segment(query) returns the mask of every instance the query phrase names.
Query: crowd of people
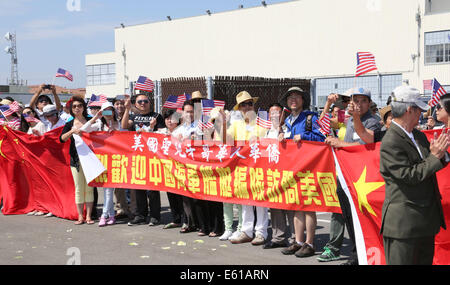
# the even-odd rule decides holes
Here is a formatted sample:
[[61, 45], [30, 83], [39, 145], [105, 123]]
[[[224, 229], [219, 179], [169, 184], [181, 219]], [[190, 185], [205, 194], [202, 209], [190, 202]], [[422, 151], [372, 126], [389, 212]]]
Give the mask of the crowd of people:
[[[358, 87], [350, 89], [341, 94], [330, 94], [321, 113], [310, 111], [311, 99], [309, 93], [298, 87], [293, 87], [272, 102], [268, 110], [271, 129], [266, 129], [256, 124], [256, 108], [259, 98], [244, 91], [237, 94], [234, 110], [212, 109], [210, 119], [216, 127], [208, 131], [200, 128], [199, 119], [195, 114], [196, 106], [206, 97], [198, 91], [192, 93], [192, 99], [185, 102], [181, 110], [165, 109], [162, 115], [153, 111], [152, 100], [146, 94], [126, 95], [98, 105], [92, 105], [81, 96], [74, 96], [62, 105], [54, 86], [50, 86], [54, 101], [47, 95], [42, 94], [47, 87], [43, 83], [26, 106], [19, 104], [20, 110], [3, 118], [1, 122], [19, 131], [38, 136], [62, 126], [61, 143], [70, 140], [70, 164], [75, 186], [75, 201], [78, 212], [78, 219], [75, 224], [94, 224], [97, 218], [99, 227], [114, 225], [117, 219], [129, 219], [128, 226], [144, 225], [155, 226], [161, 223], [161, 195], [158, 189], [141, 190], [105, 188], [103, 210], [100, 217], [96, 216], [98, 193], [96, 188], [88, 186], [78, 156], [73, 135], [93, 131], [118, 131], [153, 132], [168, 135], [180, 140], [209, 138], [214, 140], [239, 141], [249, 141], [259, 138], [272, 138], [280, 141], [291, 140], [296, 143], [307, 140], [323, 142], [335, 148], [379, 142], [392, 124], [392, 119], [400, 115], [393, 113], [392, 102], [396, 102], [396, 97], [389, 98], [387, 106], [379, 109], [372, 100], [370, 90]], [[352, 244], [352, 254], [345, 264], [358, 265], [350, 204], [338, 180], [337, 193], [343, 214], [332, 213], [329, 240], [323, 249], [316, 248], [314, 243], [317, 221], [316, 212], [292, 211], [200, 200], [167, 192], [172, 217], [171, 221], [164, 225], [164, 229], [179, 228], [180, 233], [196, 232], [200, 236], [210, 236], [236, 244], [248, 242], [263, 249], [280, 248], [282, 254], [295, 256], [300, 258], [314, 256], [317, 249], [321, 252], [317, 259], [322, 262], [339, 260], [346, 227]], [[418, 130], [445, 128], [449, 126], [450, 94], [445, 94], [436, 107], [420, 114], [419, 124], [415, 126]], [[331, 113], [329, 135], [321, 133], [320, 120]], [[28, 215], [52, 217], [51, 213], [39, 207]], [[0, 105], [12, 105], [15, 99], [8, 97], [1, 100]], [[237, 225], [234, 229], [234, 209], [237, 209]], [[268, 235], [269, 223], [272, 229], [272, 237]]]

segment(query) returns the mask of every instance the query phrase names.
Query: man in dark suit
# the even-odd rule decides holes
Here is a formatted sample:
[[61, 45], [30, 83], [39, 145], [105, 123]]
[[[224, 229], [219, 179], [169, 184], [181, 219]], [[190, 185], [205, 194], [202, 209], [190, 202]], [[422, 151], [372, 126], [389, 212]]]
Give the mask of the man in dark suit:
[[382, 222], [381, 231], [383, 235], [386, 261], [388, 265], [432, 264], [434, 253], [434, 238], [442, 226], [445, 230], [445, 225], [440, 196], [436, 178], [436, 172], [443, 168], [449, 162], [449, 156], [446, 151], [450, 145], [450, 138], [448, 132], [443, 132], [438, 138], [437, 136], [429, 142], [423, 133], [415, 129], [418, 124], [421, 111], [429, 108], [427, 104], [419, 100], [420, 94], [418, 89], [407, 86], [396, 87], [392, 94], [392, 114], [394, 118], [390, 127], [383, 139], [380, 151], [380, 171], [386, 183], [385, 199], [382, 210]]

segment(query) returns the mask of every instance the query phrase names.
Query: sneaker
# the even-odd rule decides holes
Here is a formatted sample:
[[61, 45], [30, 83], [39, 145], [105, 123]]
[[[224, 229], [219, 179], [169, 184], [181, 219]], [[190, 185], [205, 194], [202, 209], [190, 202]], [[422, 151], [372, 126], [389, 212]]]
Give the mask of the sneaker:
[[39, 211], [35, 213], [34, 216], [41, 216], [45, 215], [43, 212]]
[[224, 241], [228, 240], [232, 235], [233, 234], [232, 231], [226, 230], [228, 231], [223, 232], [225, 233], [219, 237], [219, 240]]
[[232, 233], [232, 234], [229, 238], [229, 240], [238, 238], [241, 232], [240, 231], [236, 231]]
[[140, 225], [145, 224], [145, 218], [140, 217], [136, 216], [135, 218], [134, 216], [134, 219], [128, 222], [128, 226]]
[[247, 233], [241, 232], [239, 236], [235, 239], [230, 239], [231, 243], [234, 244], [238, 244], [250, 242], [254, 239], [250, 237], [246, 234]]
[[320, 256], [316, 259], [320, 262], [324, 262], [335, 261], [340, 259], [340, 255], [338, 254], [333, 253], [329, 248], [325, 246], [324, 249], [324, 250]]
[[298, 250], [295, 254], [295, 256], [301, 258], [313, 256], [315, 253], [315, 252], [314, 248], [309, 245], [310, 244], [304, 243], [300, 250]]
[[46, 218], [55, 216], [50, 212], [44, 216], [46, 217]]
[[285, 255], [291, 255], [295, 254], [298, 250], [300, 250], [302, 246], [300, 245], [296, 242], [295, 241], [292, 245], [286, 248], [281, 250], [281, 253]]
[[27, 213], [27, 216], [34, 216], [35, 214], [36, 212], [37, 214], [37, 211], [34, 211]]
[[256, 236], [251, 242], [251, 244], [255, 246], [259, 245], [263, 245], [265, 241], [265, 238], [260, 234], [256, 234]]
[[107, 221], [105, 217], [104, 219], [103, 215], [100, 219], [99, 223], [99, 227], [103, 227], [106, 226]]
[[287, 245], [286, 244], [281, 242], [281, 243], [274, 242], [270, 241], [268, 241], [268, 242], [264, 244], [262, 248], [265, 249], [270, 249], [274, 248], [287, 247]]
[[151, 218], [149, 224], [149, 226], [154, 226], [159, 225], [159, 221], [155, 218]]
[[116, 221], [115, 217], [111, 217], [107, 219], [106, 224], [109, 225], [113, 225], [117, 222]]

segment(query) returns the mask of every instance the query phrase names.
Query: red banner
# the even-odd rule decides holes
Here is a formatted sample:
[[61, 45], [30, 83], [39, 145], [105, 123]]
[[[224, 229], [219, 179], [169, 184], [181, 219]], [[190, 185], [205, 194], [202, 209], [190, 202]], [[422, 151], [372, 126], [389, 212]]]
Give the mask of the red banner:
[[54, 130], [39, 137], [12, 130], [7, 127], [0, 127], [0, 195], [3, 199], [3, 206], [2, 213], [6, 215], [17, 214], [24, 214], [34, 210], [39, 210], [45, 212], [51, 212], [56, 216], [67, 219], [77, 219], [77, 214], [74, 196], [74, 184], [69, 165], [69, 143], [61, 144], [59, 138], [62, 128]]
[[166, 191], [199, 199], [291, 210], [334, 212], [341, 212], [336, 192], [335, 165], [330, 147], [322, 143], [305, 141], [300, 144], [289, 142], [280, 144], [277, 140], [264, 139], [248, 143], [240, 142], [236, 146], [222, 145], [213, 142], [189, 141], [179, 142], [171, 137], [152, 133], [120, 132], [112, 133], [98, 132], [83, 135], [83, 139], [102, 162], [107, 170], [89, 185], [93, 186]]
[[[384, 253], [383, 238], [379, 233], [381, 226], [381, 213], [385, 195], [385, 183], [379, 171], [380, 159], [379, 152], [381, 143], [343, 148], [337, 150], [336, 155], [354, 204], [361, 227], [367, 259], [367, 264], [372, 265], [382, 265], [386, 264]], [[450, 229], [445, 230], [441, 229], [435, 240], [435, 254], [433, 263], [437, 265], [446, 265], [450, 264]], [[442, 202], [447, 228], [450, 228], [450, 179], [450, 167], [446, 167], [437, 173], [439, 187], [442, 197]], [[440, 134], [441, 130], [436, 131], [425, 131], [429, 141], [435, 132]]]

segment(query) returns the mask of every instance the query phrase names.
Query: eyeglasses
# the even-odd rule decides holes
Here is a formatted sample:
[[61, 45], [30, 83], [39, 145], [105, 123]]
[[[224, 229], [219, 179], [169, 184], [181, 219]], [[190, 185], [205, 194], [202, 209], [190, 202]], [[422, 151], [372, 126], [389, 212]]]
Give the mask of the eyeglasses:
[[39, 102], [37, 103], [45, 103], [43, 102], [48, 103], [50, 102], [46, 99], [41, 99], [37, 101]]
[[442, 106], [439, 104], [436, 105], [436, 110], [438, 110], [442, 109]]
[[72, 109], [81, 108], [83, 108], [83, 105], [81, 104], [73, 104], [72, 107]]
[[247, 101], [249, 102], [244, 102], [240, 104], [240, 106], [245, 107], [245, 106], [249, 106], [249, 107], [253, 106], [253, 101]]
[[23, 114], [30, 115], [32, 114], [32, 111], [26, 111], [28, 112], [23, 112]]
[[136, 102], [139, 104], [148, 104], [149, 102], [149, 100], [140, 100]]
[[45, 116], [43, 117], [50, 118], [58, 115], [55, 113], [54, 114], [47, 115], [43, 115]]

